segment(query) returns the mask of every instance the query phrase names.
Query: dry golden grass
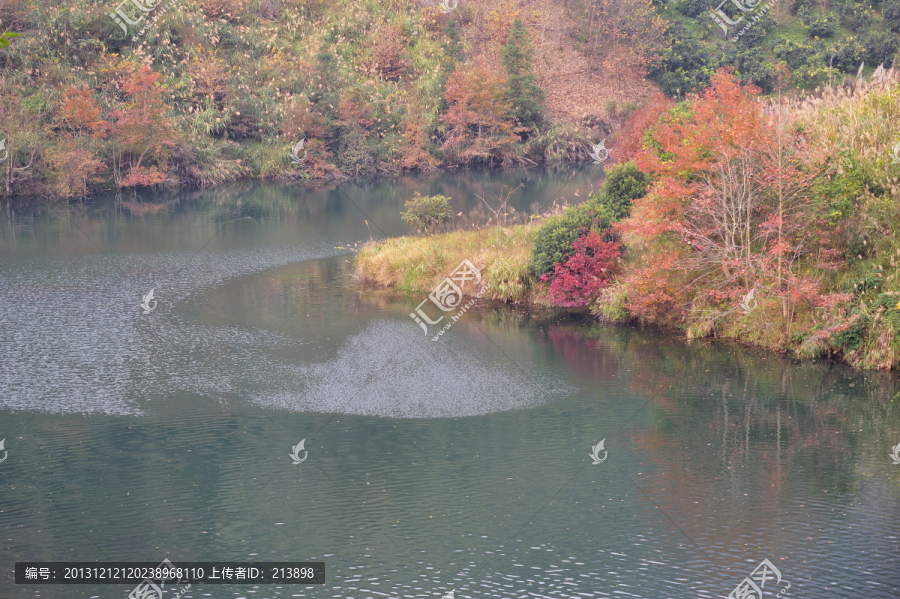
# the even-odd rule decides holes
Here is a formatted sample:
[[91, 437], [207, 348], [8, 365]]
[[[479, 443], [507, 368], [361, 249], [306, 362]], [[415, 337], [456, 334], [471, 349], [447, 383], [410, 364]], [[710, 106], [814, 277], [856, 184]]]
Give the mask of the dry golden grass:
[[861, 81], [852, 88], [828, 88], [810, 96], [786, 103], [795, 123], [802, 127], [807, 134], [811, 145], [817, 149], [817, 155], [832, 156], [845, 155], [869, 167], [894, 194], [900, 191], [891, 158], [892, 147], [900, 140], [900, 77], [875, 81]]
[[[357, 280], [366, 284], [390, 287], [406, 291], [427, 293], [446, 277], [465, 259], [469, 259], [482, 273], [481, 287], [490, 284], [490, 290], [482, 297], [514, 302], [524, 299], [533, 282], [530, 270], [532, 238], [539, 226], [534, 223], [505, 227], [500, 226], [477, 230], [452, 232], [426, 237], [405, 236], [366, 244], [356, 258], [355, 273]], [[465, 292], [474, 295], [478, 291], [469, 287]]]

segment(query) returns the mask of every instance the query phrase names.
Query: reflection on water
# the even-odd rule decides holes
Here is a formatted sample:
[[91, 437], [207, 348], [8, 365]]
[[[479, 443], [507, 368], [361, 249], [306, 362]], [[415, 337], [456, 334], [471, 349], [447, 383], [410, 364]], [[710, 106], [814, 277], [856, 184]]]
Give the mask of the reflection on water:
[[[126, 586], [14, 587], [11, 572], [15, 560], [325, 560], [326, 586], [193, 586], [184, 597], [271, 599], [286, 597], [372, 598], [441, 597], [454, 588], [456, 598], [724, 598], [766, 558], [792, 586], [785, 597], [893, 599], [900, 596], [900, 468], [891, 465], [890, 448], [900, 442], [896, 376], [858, 373], [823, 362], [801, 362], [721, 343], [685, 343], [666, 333], [597, 325], [558, 314], [482, 302], [435, 343], [407, 316], [422, 298], [360, 289], [353, 284], [347, 246], [378, 232], [403, 233], [398, 206], [413, 189], [456, 196], [487, 183], [474, 173], [451, 178], [367, 183], [340, 189], [253, 188], [142, 198], [159, 209], [99, 202], [80, 208], [6, 211], [0, 230], [0, 436], [10, 457], [0, 465], [0, 567], [0, 597], [125, 598]], [[566, 181], [534, 173], [534, 200]], [[142, 317], [138, 303], [154, 287], [160, 305]], [[310, 457], [294, 466], [288, 453], [303, 438]], [[609, 458], [595, 466], [587, 454], [603, 438]], [[523, 173], [482, 175], [510, 185]], [[571, 185], [588, 188], [587, 176]]]

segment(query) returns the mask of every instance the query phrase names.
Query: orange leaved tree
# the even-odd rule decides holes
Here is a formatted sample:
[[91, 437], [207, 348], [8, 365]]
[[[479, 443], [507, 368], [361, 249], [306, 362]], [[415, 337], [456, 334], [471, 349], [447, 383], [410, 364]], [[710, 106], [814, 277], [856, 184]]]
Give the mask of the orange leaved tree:
[[[163, 98], [164, 88], [160, 82], [161, 76], [146, 65], [128, 68], [120, 85], [121, 99], [109, 115], [110, 122], [109, 131], [113, 154], [113, 174], [116, 186], [123, 187], [158, 184], [166, 180], [168, 163], [177, 138], [177, 132]], [[144, 160], [156, 162], [149, 168]]]
[[488, 70], [476, 67], [467, 69], [460, 66], [450, 75], [444, 96], [449, 106], [441, 121], [447, 131], [442, 150], [449, 157], [463, 163], [478, 160], [489, 162], [498, 158], [504, 158], [516, 140], [510, 105], [505, 98], [504, 79]]
[[91, 90], [71, 87], [63, 91], [62, 100], [56, 113], [59, 142], [49, 150], [46, 157], [49, 168], [50, 187], [57, 196], [64, 197], [86, 197], [88, 193], [88, 184], [102, 181], [100, 174], [104, 167], [104, 163], [97, 155], [101, 141], [106, 137], [108, 124], [102, 117], [102, 111]]
[[[818, 295], [818, 283], [800, 276], [801, 259], [810, 252], [813, 241], [811, 184], [818, 172], [815, 162], [809, 159], [804, 139], [782, 106], [757, 100], [758, 88], [742, 85], [729, 70], [722, 69], [713, 77], [710, 87], [675, 107], [649, 128], [635, 160], [643, 171], [652, 174], [654, 182], [646, 197], [636, 200], [631, 218], [621, 224], [627, 242], [644, 251], [647, 266], [631, 269], [632, 298], [653, 292], [654, 279], [672, 281], [673, 269], [680, 272], [681, 285], [673, 287], [684, 297], [665, 306], [667, 317], [688, 315], [692, 309], [714, 307], [720, 314], [725, 305], [737, 309], [738, 301], [753, 288], [759, 301], [774, 296], [781, 299], [786, 326], [789, 330], [795, 304], [805, 302], [813, 319], [812, 309], [827, 301]], [[659, 320], [663, 315], [636, 300], [631, 307], [639, 316]]]

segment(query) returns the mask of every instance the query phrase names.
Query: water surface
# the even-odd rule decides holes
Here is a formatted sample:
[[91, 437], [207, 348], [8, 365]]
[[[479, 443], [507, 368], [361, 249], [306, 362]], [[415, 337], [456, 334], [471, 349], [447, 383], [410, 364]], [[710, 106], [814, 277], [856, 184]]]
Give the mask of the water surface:
[[[572, 316], [481, 302], [435, 343], [408, 316], [423, 298], [359, 288], [352, 280], [352, 249], [369, 238], [406, 234], [401, 205], [415, 191], [449, 195], [457, 212], [471, 212], [482, 192], [492, 196], [523, 183], [517, 206], [582, 198], [598, 180], [598, 171], [467, 172], [320, 187], [251, 184], [204, 191], [105, 198], [66, 207], [5, 206], [0, 216], [0, 433], [10, 454], [0, 468], [0, 597], [126, 597], [125, 586], [14, 586], [11, 573], [16, 560], [246, 561], [325, 560], [326, 586], [194, 586], [184, 597], [440, 598], [453, 588], [457, 598], [725, 597], [765, 558], [781, 570], [783, 581], [765, 586], [766, 598], [791, 585], [785, 597], [900, 597], [900, 470], [887, 455], [900, 440], [900, 388], [892, 375], [858, 373], [824, 362], [800, 362], [723, 343], [685, 343], [669, 333], [598, 325]], [[292, 466], [290, 448], [305, 437], [308, 461]], [[143, 316], [137, 304], [152, 287], [159, 305]], [[596, 466], [587, 454], [603, 439], [608, 458]]]

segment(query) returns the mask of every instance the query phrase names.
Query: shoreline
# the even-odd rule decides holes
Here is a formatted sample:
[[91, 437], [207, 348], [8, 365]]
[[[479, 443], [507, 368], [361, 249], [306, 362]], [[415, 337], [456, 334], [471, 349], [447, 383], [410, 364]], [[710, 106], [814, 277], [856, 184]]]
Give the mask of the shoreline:
[[[662, 333], [678, 334], [679, 341], [689, 343], [696, 340], [725, 341], [749, 348], [773, 352], [780, 356], [805, 362], [828, 361], [849, 366], [855, 371], [875, 370], [862, 367], [846, 359], [845, 355], [834, 352], [816, 356], [802, 355], [803, 342], [786, 343], [784, 335], [767, 337], [752, 337], [747, 334], [748, 325], [742, 323], [740, 318], [712, 330], [696, 331], [697, 324], [684, 319], [682, 326], [635, 318], [622, 309], [604, 310], [602, 305], [579, 308], [569, 308], [550, 305], [546, 292], [530, 271], [531, 242], [541, 223], [533, 222], [524, 225], [442, 233], [427, 237], [404, 236], [365, 244], [354, 260], [354, 280], [361, 285], [403, 293], [426, 295], [450, 273], [458, 258], [470, 259], [480, 269], [483, 278], [480, 286], [463, 290], [460, 306], [473, 301], [485, 308], [484, 301], [523, 306], [527, 309], [550, 309], [569, 316], [578, 316], [587, 319], [585, 326], [592, 324], [614, 326], [648, 326]], [[763, 339], [773, 339], [779, 342], [765, 343]], [[431, 333], [428, 337], [438, 337], [441, 333]], [[413, 246], [421, 251], [409, 251]], [[617, 317], [605, 315], [615, 313]]]

